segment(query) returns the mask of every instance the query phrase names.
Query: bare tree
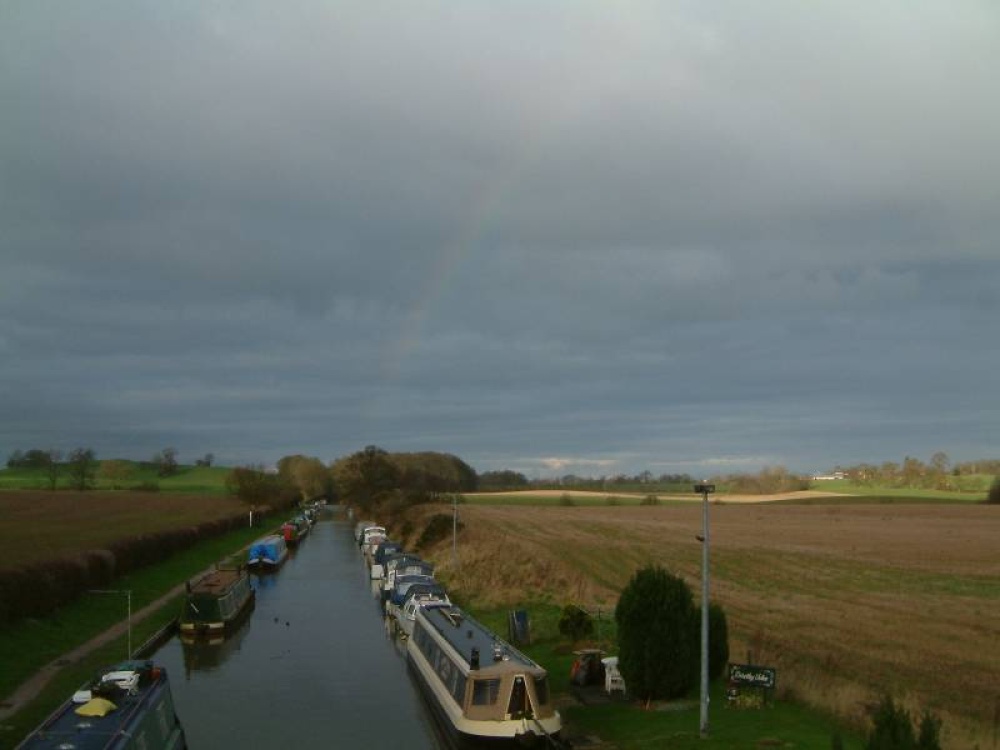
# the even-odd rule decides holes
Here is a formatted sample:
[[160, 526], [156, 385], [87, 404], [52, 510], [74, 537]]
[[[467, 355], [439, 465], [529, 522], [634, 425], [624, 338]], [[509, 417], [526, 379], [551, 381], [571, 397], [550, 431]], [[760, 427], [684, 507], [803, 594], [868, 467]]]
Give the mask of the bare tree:
[[88, 448], [78, 448], [70, 453], [67, 465], [67, 469], [72, 487], [80, 491], [91, 489], [93, 486], [97, 463], [94, 451]]
[[48, 463], [46, 467], [46, 474], [50, 490], [56, 490], [57, 486], [60, 469], [60, 462], [62, 461], [63, 455], [61, 451], [51, 448], [48, 452]]

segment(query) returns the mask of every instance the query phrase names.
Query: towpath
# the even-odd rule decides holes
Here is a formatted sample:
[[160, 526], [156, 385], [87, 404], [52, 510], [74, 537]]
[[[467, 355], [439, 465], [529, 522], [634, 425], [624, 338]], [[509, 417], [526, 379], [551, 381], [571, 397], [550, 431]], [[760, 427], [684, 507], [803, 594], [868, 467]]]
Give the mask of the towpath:
[[[63, 668], [76, 663], [97, 649], [126, 634], [128, 627], [128, 621], [122, 621], [105, 631], [46, 665], [18, 687], [0, 703], [0, 721], [4, 721], [21, 709], [32, 700], [36, 698], [53, 677]], [[185, 588], [186, 581], [179, 584], [157, 599], [146, 606], [132, 613], [133, 626], [166, 605], [171, 599], [181, 594]], [[214, 566], [204, 571], [205, 574], [215, 569]]]

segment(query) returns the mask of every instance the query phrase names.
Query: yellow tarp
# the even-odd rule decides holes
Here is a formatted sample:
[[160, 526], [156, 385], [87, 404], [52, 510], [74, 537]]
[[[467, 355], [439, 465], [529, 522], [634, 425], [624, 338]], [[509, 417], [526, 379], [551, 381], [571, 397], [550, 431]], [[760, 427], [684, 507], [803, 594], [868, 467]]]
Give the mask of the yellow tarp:
[[116, 709], [116, 705], [110, 701], [103, 698], [94, 698], [75, 710], [76, 715], [91, 717], [101, 717], [105, 716]]

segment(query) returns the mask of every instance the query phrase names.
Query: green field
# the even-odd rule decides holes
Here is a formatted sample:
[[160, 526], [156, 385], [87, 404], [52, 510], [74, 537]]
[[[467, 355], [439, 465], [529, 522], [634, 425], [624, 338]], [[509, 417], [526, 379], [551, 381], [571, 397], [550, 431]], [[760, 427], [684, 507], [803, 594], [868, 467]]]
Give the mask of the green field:
[[[188, 492], [204, 494], [226, 494], [225, 480], [231, 469], [223, 466], [203, 467], [180, 465], [174, 474], [164, 477], [159, 476], [154, 466], [137, 462], [126, 462], [129, 468], [128, 476], [113, 480], [102, 476], [99, 468], [95, 475], [94, 489], [112, 490], [155, 487], [164, 492]], [[49, 477], [45, 469], [33, 468], [5, 468], [0, 471], [0, 489], [50, 489]], [[57, 489], [70, 489], [69, 473], [64, 465], [59, 472]]]

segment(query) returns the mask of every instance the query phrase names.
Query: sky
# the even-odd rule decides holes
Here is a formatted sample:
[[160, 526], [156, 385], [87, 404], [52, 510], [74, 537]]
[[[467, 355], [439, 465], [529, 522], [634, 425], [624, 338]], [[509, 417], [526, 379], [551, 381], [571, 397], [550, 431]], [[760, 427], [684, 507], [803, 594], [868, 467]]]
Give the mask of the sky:
[[332, 460], [373, 444], [388, 450], [454, 452], [479, 471], [513, 469], [534, 477], [652, 472], [714, 476], [782, 465], [800, 473], [946, 452], [953, 462], [1000, 457], [1000, 10], [993, 1], [887, 2], [495, 2], [201, 2], [6, 0], [0, 11], [0, 450], [92, 447], [100, 458], [146, 459], [169, 445], [187, 463], [210, 451], [225, 465], [266, 463], [295, 452]]

